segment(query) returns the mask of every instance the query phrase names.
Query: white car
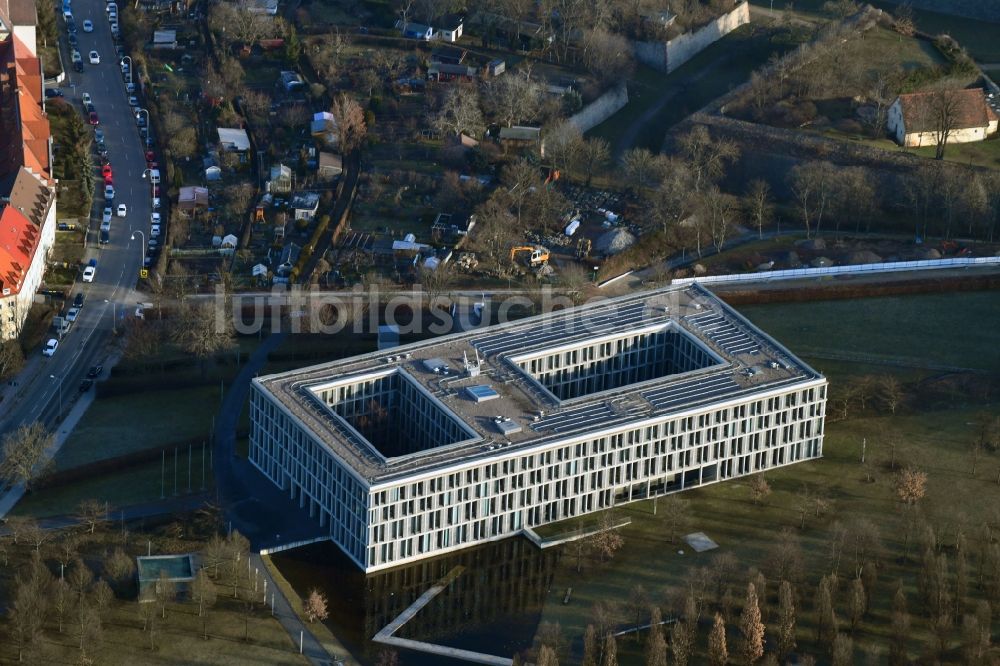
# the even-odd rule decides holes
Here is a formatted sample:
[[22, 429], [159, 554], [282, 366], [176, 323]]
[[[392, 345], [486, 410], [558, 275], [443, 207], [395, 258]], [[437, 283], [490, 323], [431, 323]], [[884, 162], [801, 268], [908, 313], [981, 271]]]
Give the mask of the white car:
[[151, 227], [150, 234], [152, 238], [157, 238], [161, 232], [161, 228], [159, 224], [153, 224]]
[[66, 315], [66, 320], [70, 322], [75, 322], [80, 312], [80, 308], [73, 308], [69, 309]]
[[118, 21], [118, 17], [117, 12], [110, 12], [108, 16], [108, 20], [112, 23], [116, 23]]
[[127, 205], [123, 203], [118, 205], [117, 210], [117, 217], [126, 217], [127, 213]]
[[93, 32], [94, 28], [94, 25], [92, 21], [88, 19], [83, 21], [82, 27], [84, 32], [89, 33]]
[[155, 212], [151, 214], [151, 224], [155, 225], [159, 225], [161, 221], [161, 218], [159, 213]]
[[113, 12], [116, 13], [118, 8], [116, 3], [115, 2], [111, 2], [106, 5], [106, 12], [111, 13]]
[[45, 346], [42, 351], [42, 355], [50, 357], [53, 356], [58, 346], [58, 340], [53, 338], [48, 340]]
[[120, 33], [120, 31], [119, 24], [116, 22], [112, 22], [110, 28], [111, 26], [111, 32], [114, 37], [118, 37]]
[[155, 209], [159, 209], [160, 207], [160, 198], [158, 197], [154, 197], [152, 201], [152, 208]]
[[71, 53], [71, 58], [73, 62], [82, 62], [82, 56], [79, 50], [73, 49]]
[[136, 91], [136, 87], [134, 83], [130, 82], [126, 84], [126, 89], [129, 94], [131, 94], [135, 92]]
[[110, 223], [112, 216], [112, 207], [105, 207], [103, 211], [102, 223]]
[[103, 222], [100, 226], [100, 231], [105, 232], [110, 232], [111, 226], [111, 221], [109, 218], [108, 220]]
[[128, 101], [129, 105], [133, 107], [137, 107], [138, 106], [138, 102], [137, 97], [133, 95], [128, 97]]
[[93, 282], [96, 272], [96, 267], [92, 266], [87, 266], [83, 272], [83, 282], [88, 283]]
[[88, 55], [90, 64], [95, 65], [100, 64], [100, 57], [99, 53], [95, 50], [91, 50]]
[[82, 103], [85, 107], [92, 103], [92, 99], [90, 93], [83, 92], [81, 95], [81, 99]]
[[105, 199], [108, 201], [112, 201], [115, 196], [115, 191], [113, 185], [105, 185]]

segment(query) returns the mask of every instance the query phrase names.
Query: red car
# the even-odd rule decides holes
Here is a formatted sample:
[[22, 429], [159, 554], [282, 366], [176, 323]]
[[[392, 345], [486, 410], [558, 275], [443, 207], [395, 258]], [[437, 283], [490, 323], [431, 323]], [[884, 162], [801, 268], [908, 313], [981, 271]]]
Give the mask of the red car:
[[153, 151], [146, 151], [145, 156], [146, 161], [149, 162], [155, 160], [155, 155]]
[[99, 125], [99, 120], [97, 112], [89, 112], [89, 123], [94, 126]]
[[107, 185], [113, 185], [113, 180], [111, 174], [109, 173], [104, 176], [104, 184]]
[[105, 164], [102, 168], [102, 176], [107, 179], [112, 178], [112, 169], [110, 164]]
[[147, 164], [147, 168], [150, 169], [157, 169], [159, 168], [158, 163], [159, 162], [153, 161], [148, 161]]

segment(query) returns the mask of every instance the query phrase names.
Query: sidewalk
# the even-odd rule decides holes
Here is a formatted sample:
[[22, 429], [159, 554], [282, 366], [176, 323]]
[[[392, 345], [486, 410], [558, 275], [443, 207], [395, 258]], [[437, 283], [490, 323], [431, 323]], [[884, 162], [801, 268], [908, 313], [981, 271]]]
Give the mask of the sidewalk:
[[[95, 392], [91, 390], [83, 394], [79, 397], [55, 432], [55, 441], [44, 453], [42, 459], [37, 465], [41, 466], [53, 459], [93, 401]], [[24, 484], [17, 484], [8, 490], [0, 496], [0, 518], [5, 517], [9, 512], [25, 494]]]

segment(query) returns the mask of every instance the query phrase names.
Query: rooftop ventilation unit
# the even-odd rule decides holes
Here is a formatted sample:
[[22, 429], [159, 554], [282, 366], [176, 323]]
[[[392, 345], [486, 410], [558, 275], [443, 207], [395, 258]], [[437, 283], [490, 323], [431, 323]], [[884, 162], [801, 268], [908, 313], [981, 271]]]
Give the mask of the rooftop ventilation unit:
[[463, 365], [469, 377], [475, 377], [481, 375], [481, 361], [478, 355], [478, 351], [475, 352], [476, 357], [474, 362], [470, 362], [466, 352], [463, 352]]
[[498, 417], [493, 420], [495, 426], [499, 432], [508, 437], [513, 434], [522, 432], [522, 426], [507, 417]]
[[469, 397], [477, 403], [480, 403], [499, 398], [499, 394], [491, 387], [483, 385], [467, 386], [465, 390]]
[[447, 363], [443, 359], [435, 357], [436, 358], [425, 359], [422, 363], [426, 370], [438, 374], [447, 374], [449, 370]]

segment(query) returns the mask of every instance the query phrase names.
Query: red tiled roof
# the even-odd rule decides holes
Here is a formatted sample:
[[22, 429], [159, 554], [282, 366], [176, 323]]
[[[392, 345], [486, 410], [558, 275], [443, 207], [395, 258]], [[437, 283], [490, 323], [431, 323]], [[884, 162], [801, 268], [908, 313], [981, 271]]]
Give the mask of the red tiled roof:
[[6, 205], [0, 212], [0, 288], [12, 294], [19, 292], [39, 244], [40, 238], [40, 230], [24, 215], [12, 205]]
[[11, 174], [19, 167], [27, 167], [52, 185], [49, 158], [50, 127], [48, 119], [43, 110], [43, 83], [40, 61], [18, 37], [12, 34], [9, 39], [0, 44], [0, 157], [0, 176]]
[[933, 131], [935, 125], [933, 107], [935, 96], [942, 93], [948, 96], [950, 101], [954, 102], [954, 129], [965, 129], [983, 127], [998, 119], [987, 103], [981, 88], [942, 91], [922, 92], [899, 95], [906, 133]]

